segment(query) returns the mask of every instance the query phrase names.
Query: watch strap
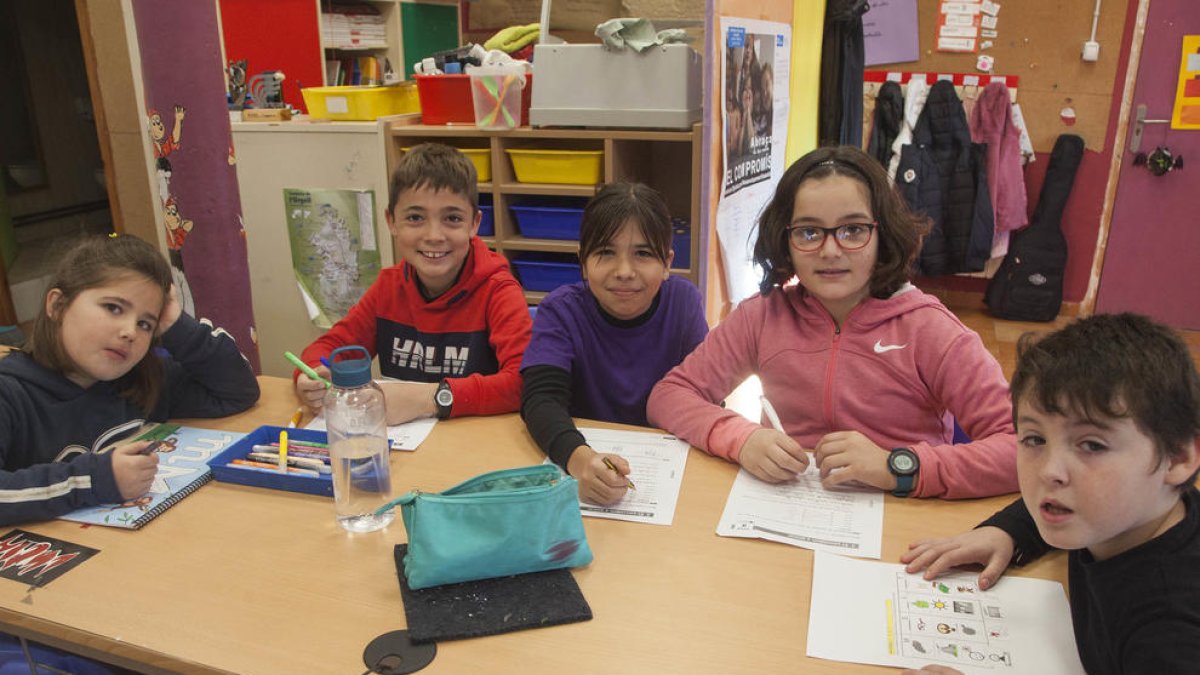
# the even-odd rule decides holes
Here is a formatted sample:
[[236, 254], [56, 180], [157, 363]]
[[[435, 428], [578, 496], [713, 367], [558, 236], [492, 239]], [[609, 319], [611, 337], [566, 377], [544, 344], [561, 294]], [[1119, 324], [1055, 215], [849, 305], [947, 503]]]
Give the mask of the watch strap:
[[908, 497], [914, 488], [916, 476], [914, 473], [909, 475], [896, 475], [897, 484], [892, 494], [897, 497]]

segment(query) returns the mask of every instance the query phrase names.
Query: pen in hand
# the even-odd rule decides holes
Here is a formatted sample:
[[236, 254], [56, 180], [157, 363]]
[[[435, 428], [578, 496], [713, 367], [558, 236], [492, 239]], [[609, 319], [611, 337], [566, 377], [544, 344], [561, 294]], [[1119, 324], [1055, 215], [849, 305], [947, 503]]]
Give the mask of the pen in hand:
[[[603, 462], [606, 467], [619, 475], [621, 475], [616, 467], [608, 457], [604, 457]], [[631, 481], [626, 478], [627, 486], [626, 484], [627, 489], [636, 490], [635, 486]]]
[[782, 433], [786, 433], [779, 417], [773, 406], [765, 396], [760, 396], [760, 400], [763, 412], [767, 417], [774, 429]]

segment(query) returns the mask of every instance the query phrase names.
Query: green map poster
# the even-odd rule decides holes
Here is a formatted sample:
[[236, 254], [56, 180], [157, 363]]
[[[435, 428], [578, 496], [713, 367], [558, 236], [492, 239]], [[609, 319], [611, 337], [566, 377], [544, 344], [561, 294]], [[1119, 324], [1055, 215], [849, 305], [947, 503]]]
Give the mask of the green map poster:
[[311, 320], [320, 328], [328, 328], [347, 313], [375, 280], [381, 268], [381, 260], [376, 235], [374, 192], [370, 190], [326, 189], [284, 189], [286, 216], [293, 268]]

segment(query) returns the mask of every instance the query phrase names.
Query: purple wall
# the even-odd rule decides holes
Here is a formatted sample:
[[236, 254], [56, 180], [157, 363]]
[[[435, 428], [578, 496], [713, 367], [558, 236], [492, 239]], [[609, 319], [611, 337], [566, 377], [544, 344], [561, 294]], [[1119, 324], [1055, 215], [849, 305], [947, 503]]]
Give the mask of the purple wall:
[[[1181, 329], [1200, 330], [1200, 244], [1196, 188], [1200, 182], [1200, 130], [1170, 130], [1164, 123], [1146, 125], [1140, 150], [1150, 154], [1158, 145], [1166, 146], [1173, 155], [1187, 158], [1186, 167], [1155, 178], [1145, 167], [1133, 167], [1133, 153], [1124, 152], [1096, 307], [1098, 312], [1137, 311]], [[1155, 0], [1150, 5], [1132, 104], [1146, 104], [1148, 119], [1170, 119], [1173, 110], [1184, 34], [1200, 34], [1200, 11], [1195, 0]]]
[[[149, 123], [151, 110], [158, 112], [163, 125], [156, 140], [153, 124], [147, 124], [156, 147], [159, 186], [173, 268], [184, 275], [194, 301], [194, 316], [207, 318], [233, 335], [256, 371], [260, 373], [258, 349], [252, 338], [254, 328], [245, 236], [242, 223], [236, 173], [231, 154], [231, 130], [227, 111], [216, 2], [163, 2], [159, 0], [132, 0]], [[177, 148], [170, 143], [176, 125], [175, 106], [184, 107]]]

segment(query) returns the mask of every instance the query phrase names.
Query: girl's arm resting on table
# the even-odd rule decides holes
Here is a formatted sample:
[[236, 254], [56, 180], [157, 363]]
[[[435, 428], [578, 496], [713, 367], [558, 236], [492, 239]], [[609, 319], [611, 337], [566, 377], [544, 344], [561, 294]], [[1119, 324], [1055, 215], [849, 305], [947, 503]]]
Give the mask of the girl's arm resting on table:
[[212, 327], [208, 322], [199, 322], [187, 315], [182, 315], [162, 337], [162, 344], [172, 358], [164, 360], [166, 379], [154, 419], [164, 419], [170, 417], [220, 417], [243, 411], [254, 405], [259, 396], [259, 387], [253, 371], [231, 336], [222, 329]]
[[647, 404], [647, 417], [649, 422], [712, 454], [738, 463], [741, 448], [752, 433], [763, 427], [719, 405], [731, 391], [755, 371], [758, 348], [758, 334], [762, 321], [762, 303], [750, 300], [741, 304], [720, 324], [710, 332], [702, 343], [653, 388]]
[[112, 453], [98, 454], [86, 452], [69, 461], [39, 464], [15, 471], [0, 471], [0, 524], [6, 525], [18, 523], [49, 520], [82, 507], [123, 501], [113, 474]]
[[531, 435], [537, 444], [550, 458], [553, 462], [566, 471], [571, 456], [578, 447], [586, 445], [586, 440], [576, 427], [569, 413], [571, 386], [571, 374], [564, 369], [549, 365], [538, 365], [523, 370], [524, 382], [520, 413]]
[[1007, 382], [999, 365], [974, 332], [965, 332], [952, 342], [945, 352], [936, 356], [938, 365], [929, 382], [934, 395], [955, 417], [972, 442], [964, 444], [933, 445], [924, 441], [911, 446], [920, 459], [920, 473], [912, 496], [956, 499], [989, 496], [1017, 492], [1016, 467], [1016, 439]]

